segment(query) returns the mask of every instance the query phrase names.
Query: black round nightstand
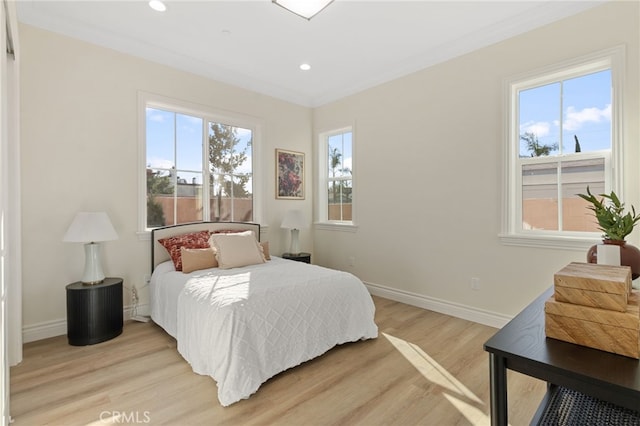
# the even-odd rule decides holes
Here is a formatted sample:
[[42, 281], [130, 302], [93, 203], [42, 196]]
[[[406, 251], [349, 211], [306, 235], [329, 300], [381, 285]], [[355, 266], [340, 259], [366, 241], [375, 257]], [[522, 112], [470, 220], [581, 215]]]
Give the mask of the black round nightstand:
[[297, 254], [287, 253], [285, 253], [281, 256], [285, 259], [287, 259], [306, 263], [310, 264], [311, 260], [311, 253], [302, 252]]
[[90, 345], [109, 340], [121, 334], [123, 326], [123, 278], [106, 278], [102, 283], [93, 285], [86, 285], [81, 282], [76, 282], [66, 286], [67, 310], [67, 329], [68, 341], [70, 345], [79, 346]]

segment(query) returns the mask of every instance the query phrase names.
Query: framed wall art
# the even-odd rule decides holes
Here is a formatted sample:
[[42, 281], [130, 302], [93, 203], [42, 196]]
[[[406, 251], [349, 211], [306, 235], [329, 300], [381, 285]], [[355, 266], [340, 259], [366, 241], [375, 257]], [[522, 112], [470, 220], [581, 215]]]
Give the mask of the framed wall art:
[[285, 150], [280, 149], [276, 149], [276, 161], [277, 165], [276, 180], [276, 199], [295, 199], [302, 200], [305, 198], [304, 193], [304, 153]]

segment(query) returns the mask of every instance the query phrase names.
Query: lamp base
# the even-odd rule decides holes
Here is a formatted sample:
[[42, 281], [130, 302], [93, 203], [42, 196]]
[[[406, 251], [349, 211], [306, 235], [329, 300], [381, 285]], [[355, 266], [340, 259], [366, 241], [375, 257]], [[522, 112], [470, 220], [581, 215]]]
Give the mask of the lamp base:
[[84, 245], [85, 253], [85, 264], [83, 276], [81, 280], [83, 285], [94, 285], [102, 283], [106, 279], [101, 266], [100, 257], [100, 248], [98, 243], [91, 242]]
[[87, 286], [91, 286], [103, 283], [104, 281], [104, 279], [99, 281], [95, 281], [89, 282], [81, 281], [82, 285]]
[[290, 253], [296, 255], [300, 254], [299, 241], [299, 229], [291, 229], [291, 238]]

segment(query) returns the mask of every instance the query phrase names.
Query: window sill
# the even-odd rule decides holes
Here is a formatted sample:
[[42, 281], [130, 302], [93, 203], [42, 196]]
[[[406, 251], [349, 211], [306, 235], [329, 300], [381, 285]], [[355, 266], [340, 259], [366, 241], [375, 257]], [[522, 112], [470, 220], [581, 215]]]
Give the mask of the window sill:
[[499, 234], [498, 236], [502, 244], [512, 246], [518, 246], [538, 248], [560, 249], [578, 251], [587, 251], [592, 245], [600, 243], [601, 239], [577, 237], [558, 236], [536, 235]]
[[333, 231], [346, 232], [350, 232], [354, 233], [358, 231], [358, 226], [352, 223], [338, 223], [324, 222], [320, 222], [314, 224], [315, 229], [320, 230]]

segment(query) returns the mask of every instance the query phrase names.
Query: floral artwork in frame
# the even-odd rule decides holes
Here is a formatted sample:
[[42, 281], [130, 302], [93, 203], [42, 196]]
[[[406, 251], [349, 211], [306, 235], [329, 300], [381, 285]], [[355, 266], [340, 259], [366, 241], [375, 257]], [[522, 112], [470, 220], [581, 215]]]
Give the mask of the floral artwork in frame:
[[281, 199], [295, 199], [304, 200], [304, 153], [284, 150], [276, 149], [277, 172], [276, 181], [276, 198]]

